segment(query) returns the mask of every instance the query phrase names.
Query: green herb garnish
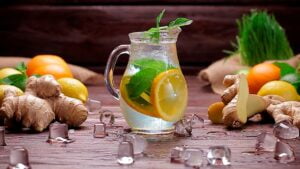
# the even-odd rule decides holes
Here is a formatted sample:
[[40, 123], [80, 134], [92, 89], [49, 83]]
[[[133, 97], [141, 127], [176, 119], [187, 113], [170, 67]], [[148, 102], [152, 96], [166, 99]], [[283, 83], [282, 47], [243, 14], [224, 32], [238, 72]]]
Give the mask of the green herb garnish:
[[158, 60], [145, 58], [146, 59], [140, 59], [133, 62], [132, 65], [137, 69], [139, 69], [139, 72], [138, 72], [132, 76], [131, 77], [128, 84], [126, 86], [129, 96], [132, 99], [138, 99], [143, 92], [147, 94], [150, 94], [151, 86], [153, 80], [158, 74], [167, 70], [170, 69], [174, 68], [174, 66], [170, 65], [167, 64], [162, 61]]
[[176, 28], [184, 26], [189, 25], [192, 23], [192, 20], [185, 18], [177, 18], [176, 20], [172, 21], [167, 25], [169, 26], [160, 26], [160, 23], [163, 16], [165, 12], [165, 8], [156, 18], [156, 27], [150, 28], [148, 31], [144, 32], [144, 36], [150, 38], [151, 42], [155, 43], [159, 43], [160, 37], [160, 31], [167, 31]]
[[237, 21], [239, 32], [237, 39], [236, 53], [240, 53], [243, 64], [250, 66], [260, 63], [266, 60], [279, 60], [288, 59], [293, 57], [293, 52], [290, 46], [284, 30], [276, 20], [274, 16], [269, 14], [264, 11], [252, 11], [250, 15], [244, 15], [241, 19]]

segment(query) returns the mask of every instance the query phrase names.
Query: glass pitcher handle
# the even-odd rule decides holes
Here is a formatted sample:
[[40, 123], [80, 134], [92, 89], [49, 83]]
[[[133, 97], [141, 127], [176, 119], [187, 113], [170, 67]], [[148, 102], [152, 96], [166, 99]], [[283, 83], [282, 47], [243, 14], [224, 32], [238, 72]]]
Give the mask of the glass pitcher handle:
[[105, 81], [106, 86], [109, 92], [117, 99], [119, 99], [119, 91], [115, 86], [113, 78], [113, 72], [117, 61], [120, 55], [125, 54], [129, 54], [129, 51], [130, 45], [121, 45], [117, 47], [111, 52], [111, 53], [108, 59], [107, 65], [106, 66], [104, 75]]

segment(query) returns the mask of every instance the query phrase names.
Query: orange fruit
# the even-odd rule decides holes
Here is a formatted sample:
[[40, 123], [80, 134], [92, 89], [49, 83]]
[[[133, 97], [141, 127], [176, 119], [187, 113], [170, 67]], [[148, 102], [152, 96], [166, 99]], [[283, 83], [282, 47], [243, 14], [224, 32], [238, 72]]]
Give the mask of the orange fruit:
[[38, 67], [31, 72], [33, 76], [34, 74], [43, 75], [50, 74], [54, 76], [55, 79], [59, 79], [61, 78], [68, 77], [72, 78], [73, 76], [69, 68], [61, 65], [53, 64], [50, 64], [46, 65]]
[[[27, 67], [27, 75], [30, 76], [34, 74], [35, 74], [37, 68], [42, 67], [51, 64], [59, 65], [63, 67], [65, 67], [65, 69], [69, 69], [68, 65], [67, 64], [61, 57], [54, 55], [37, 55], [28, 62]], [[68, 70], [69, 72], [71, 71], [69, 70]]]
[[278, 80], [280, 79], [280, 68], [270, 63], [260, 63], [262, 64], [258, 64], [251, 68], [247, 77], [249, 88], [250, 93], [252, 94], [256, 94], [263, 85], [269, 81]]

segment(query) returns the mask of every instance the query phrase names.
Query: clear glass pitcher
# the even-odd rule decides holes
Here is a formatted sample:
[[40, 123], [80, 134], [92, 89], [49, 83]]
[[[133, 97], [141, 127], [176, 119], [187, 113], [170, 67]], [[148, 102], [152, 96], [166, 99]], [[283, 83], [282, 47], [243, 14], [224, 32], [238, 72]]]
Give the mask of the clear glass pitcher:
[[[112, 95], [117, 99], [120, 100], [120, 107], [128, 124], [134, 133], [147, 134], [168, 134], [174, 132], [174, 123], [182, 118], [187, 104], [187, 86], [178, 61], [176, 46], [177, 37], [181, 30], [177, 28], [170, 31], [161, 31], [159, 41], [154, 43], [152, 38], [146, 37], [144, 32], [138, 32], [130, 33], [129, 36], [131, 43], [130, 45], [121, 45], [115, 48], [110, 54], [105, 71], [105, 80], [107, 88]], [[126, 69], [123, 75], [119, 89], [116, 90], [113, 79], [113, 71], [118, 58], [121, 54], [129, 54], [129, 61]]]

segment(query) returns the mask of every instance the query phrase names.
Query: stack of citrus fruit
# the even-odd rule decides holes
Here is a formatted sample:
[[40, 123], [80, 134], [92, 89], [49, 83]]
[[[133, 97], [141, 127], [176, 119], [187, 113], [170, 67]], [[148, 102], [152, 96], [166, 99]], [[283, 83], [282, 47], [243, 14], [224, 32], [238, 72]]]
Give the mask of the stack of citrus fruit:
[[54, 55], [37, 55], [28, 62], [27, 67], [27, 75], [30, 76], [38, 74], [39, 75], [51, 74], [52, 75], [57, 79], [65, 77], [73, 77], [73, 76], [70, 69], [67, 64], [61, 57]]

